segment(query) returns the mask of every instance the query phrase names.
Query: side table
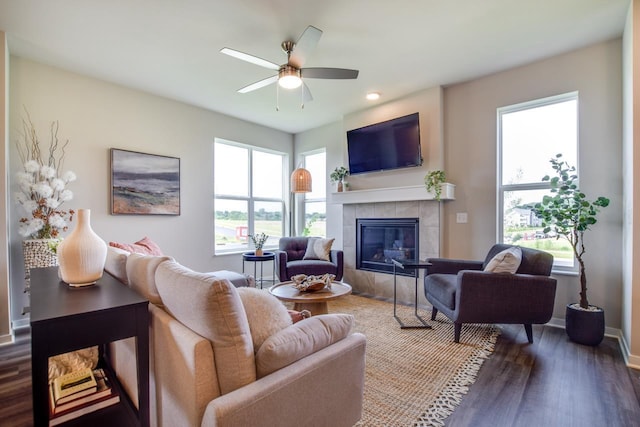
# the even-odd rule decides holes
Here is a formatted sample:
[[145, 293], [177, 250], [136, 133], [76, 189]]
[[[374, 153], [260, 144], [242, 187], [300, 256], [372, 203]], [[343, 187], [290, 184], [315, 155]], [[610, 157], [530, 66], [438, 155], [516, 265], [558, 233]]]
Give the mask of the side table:
[[[418, 301], [418, 287], [419, 269], [425, 269], [433, 264], [426, 262], [421, 263], [413, 261], [399, 261], [395, 259], [391, 259], [394, 265], [394, 317], [400, 325], [401, 329], [431, 329], [431, 326], [423, 318], [419, 316], [417, 311]], [[400, 268], [404, 270], [412, 270], [414, 274], [415, 282], [414, 307], [414, 314], [418, 321], [420, 321], [421, 325], [405, 325], [396, 313], [397, 289], [396, 276], [397, 268]]]
[[149, 324], [148, 301], [107, 273], [93, 286], [84, 288], [72, 288], [58, 278], [58, 267], [31, 268], [31, 330], [33, 409], [34, 426], [49, 426], [48, 357], [55, 355], [100, 344], [100, 365], [105, 366], [115, 387], [120, 388], [117, 379], [104, 357], [104, 344], [130, 337], [136, 337], [136, 349], [139, 409], [137, 410], [125, 392], [120, 392], [120, 403], [70, 421], [70, 425], [114, 426], [133, 425], [148, 427], [150, 423], [149, 404]]
[[[262, 290], [264, 281], [263, 276], [263, 263], [267, 261], [272, 261], [273, 264], [272, 279], [270, 280], [271, 284], [275, 284], [275, 273], [276, 267], [275, 256], [275, 252], [263, 252], [263, 255], [256, 255], [255, 252], [248, 252], [243, 254], [243, 274], [245, 271], [245, 262], [254, 262], [254, 277], [256, 281], [256, 288], [260, 281], [260, 287]], [[260, 276], [259, 280], [256, 274], [257, 270], [257, 266], [258, 262], [260, 265]]]

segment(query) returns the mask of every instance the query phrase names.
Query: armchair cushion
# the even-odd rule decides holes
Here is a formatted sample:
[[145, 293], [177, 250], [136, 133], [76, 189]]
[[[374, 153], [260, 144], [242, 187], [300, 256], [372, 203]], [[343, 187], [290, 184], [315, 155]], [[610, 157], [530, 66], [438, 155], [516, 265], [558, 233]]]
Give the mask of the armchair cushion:
[[347, 314], [326, 314], [312, 317], [296, 323], [269, 337], [263, 344], [256, 354], [256, 365], [258, 378], [261, 378], [273, 372], [291, 364], [336, 342], [346, 337], [352, 329], [354, 322], [354, 316]]
[[156, 274], [156, 286], [168, 312], [184, 325], [211, 342], [215, 356], [215, 366], [221, 393], [226, 394], [256, 380], [255, 360], [251, 335], [247, 317], [237, 290], [228, 280], [217, 278], [214, 274], [195, 272], [173, 261], [165, 261], [159, 265]]
[[313, 260], [311, 259], [319, 260], [330, 261], [330, 255], [331, 247], [335, 239], [333, 238], [330, 239], [316, 238], [313, 237], [308, 239], [306, 251], [303, 257], [303, 260]]
[[451, 310], [455, 309], [456, 286], [457, 276], [449, 274], [433, 274], [429, 275], [430, 280], [427, 292], [444, 305]]
[[516, 246], [505, 249], [493, 257], [485, 267], [483, 271], [497, 273], [508, 273], [515, 274], [521, 264], [522, 256], [522, 252], [520, 248]]

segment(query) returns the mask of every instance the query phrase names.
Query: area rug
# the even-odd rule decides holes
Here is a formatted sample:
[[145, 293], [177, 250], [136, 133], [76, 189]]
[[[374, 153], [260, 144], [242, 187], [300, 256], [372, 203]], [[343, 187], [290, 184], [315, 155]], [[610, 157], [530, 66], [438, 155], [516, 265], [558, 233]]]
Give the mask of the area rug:
[[[464, 325], [460, 344], [453, 343], [453, 323], [439, 313], [435, 321], [430, 321], [430, 313], [418, 311], [432, 325], [433, 329], [401, 329], [393, 316], [393, 303], [360, 296], [351, 295], [329, 302], [329, 311], [335, 313], [349, 313], [354, 315], [356, 322], [355, 330], [367, 336], [365, 385], [363, 415], [357, 426], [367, 427], [378, 426], [390, 427], [413, 426], [443, 426], [447, 416], [451, 414], [473, 382], [483, 362], [492, 353], [499, 331], [497, 327], [490, 325]], [[413, 314], [413, 307], [398, 305], [396, 311], [405, 324], [418, 324]]]

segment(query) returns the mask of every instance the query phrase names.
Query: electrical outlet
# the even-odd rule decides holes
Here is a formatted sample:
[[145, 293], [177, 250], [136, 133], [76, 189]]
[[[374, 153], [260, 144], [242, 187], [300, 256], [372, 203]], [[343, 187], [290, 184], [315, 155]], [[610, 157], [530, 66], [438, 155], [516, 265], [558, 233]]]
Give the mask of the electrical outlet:
[[467, 223], [468, 217], [466, 212], [461, 212], [463, 213], [457, 213], [456, 216], [456, 222], [459, 223]]

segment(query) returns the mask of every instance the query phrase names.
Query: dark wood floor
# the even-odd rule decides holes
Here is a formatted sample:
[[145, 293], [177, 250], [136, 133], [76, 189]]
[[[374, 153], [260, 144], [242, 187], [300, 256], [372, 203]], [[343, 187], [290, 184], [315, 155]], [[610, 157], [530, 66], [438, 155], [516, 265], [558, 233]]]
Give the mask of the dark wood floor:
[[579, 345], [569, 341], [564, 330], [547, 326], [534, 326], [534, 344], [528, 344], [524, 328], [520, 325], [501, 325], [502, 333], [497, 342], [494, 354], [484, 362], [477, 379], [460, 405], [446, 421], [446, 426], [503, 427], [511, 426], [534, 427], [640, 426], [640, 371], [627, 368], [622, 357], [617, 339], [607, 338], [597, 347]]
[[[617, 341], [609, 338], [595, 348], [569, 343], [564, 330], [545, 326], [534, 327], [534, 344], [528, 344], [523, 326], [504, 325], [494, 353], [483, 365], [476, 381], [453, 414], [446, 421], [446, 426], [500, 427], [523, 426], [529, 427], [606, 426], [640, 426], [640, 371], [626, 368]], [[29, 333], [18, 335], [16, 344], [0, 346], [0, 427], [31, 427], [31, 374]]]

